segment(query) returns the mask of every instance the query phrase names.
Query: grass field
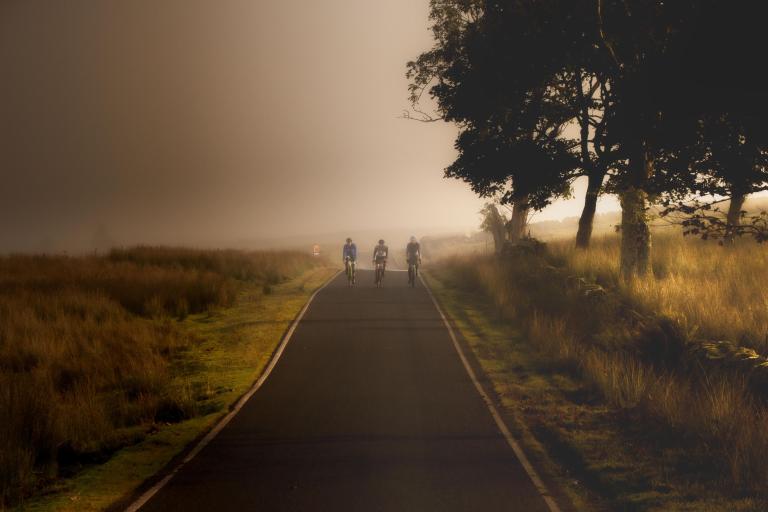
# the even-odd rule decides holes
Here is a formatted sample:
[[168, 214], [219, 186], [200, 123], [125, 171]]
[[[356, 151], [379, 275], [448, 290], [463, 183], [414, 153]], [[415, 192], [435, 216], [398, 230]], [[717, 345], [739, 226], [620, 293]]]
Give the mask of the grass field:
[[9, 419], [0, 423], [0, 491], [3, 503], [28, 502], [29, 498], [56, 488], [56, 498], [33, 503], [57, 503], [54, 509], [62, 508], [61, 496], [69, 496], [74, 510], [97, 509], [141, 482], [220, 416], [259, 373], [287, 325], [313, 289], [332, 272], [322, 262], [300, 253], [212, 251], [154, 248], [115, 251], [105, 257], [11, 257], [0, 259], [0, 417]]
[[674, 445], [679, 438], [660, 437], [659, 425], [637, 420], [641, 411], [612, 407], [604, 401], [599, 391], [574, 370], [572, 362], [552, 354], [548, 347], [532, 344], [525, 331], [501, 316], [493, 299], [482, 289], [470, 285], [450, 267], [434, 267], [423, 274], [442, 306], [464, 338], [484, 372], [489, 378], [500, 401], [509, 426], [542, 473], [561, 488], [577, 510], [675, 511], [763, 511], [768, 503], [755, 497], [731, 495], [714, 486], [708, 465], [696, 466], [700, 460], [688, 460], [686, 445]]
[[710, 339], [727, 339], [768, 353], [768, 246], [759, 245], [749, 240], [742, 240], [733, 247], [722, 248], [715, 243], [691, 238], [684, 238], [676, 234], [658, 235], [654, 238], [653, 278], [624, 282], [618, 278], [618, 238], [614, 236], [596, 238], [590, 251], [577, 251], [569, 240], [549, 243], [552, 255], [575, 274], [607, 287], [619, 288], [641, 308], [662, 314], [675, 320], [693, 335]]
[[[527, 348], [535, 353], [540, 367], [563, 378], [552, 386], [558, 391], [547, 396], [568, 396], [573, 385], [582, 386], [608, 412], [602, 417], [613, 419], [592, 433], [599, 439], [602, 432], [618, 431], [655, 459], [656, 464], [644, 467], [650, 472], [645, 484], [634, 489], [655, 489], [679, 505], [689, 502], [716, 503], [713, 491], [727, 504], [710, 510], [750, 507], [765, 496], [763, 484], [768, 475], [768, 435], [763, 427], [768, 416], [758, 371], [730, 365], [725, 360], [702, 358], [696, 349], [710, 340], [731, 340], [736, 347], [748, 344], [762, 351], [765, 325], [764, 247], [745, 244], [730, 248], [669, 236], [655, 238], [655, 276], [627, 283], [618, 280], [616, 266], [617, 238], [600, 239], [588, 253], [576, 252], [568, 242], [550, 244], [547, 256], [519, 255], [503, 262], [490, 257], [466, 257], [449, 259], [436, 266], [446, 287], [454, 290], [462, 308], [472, 308], [478, 297], [485, 297], [487, 317], [515, 327]], [[579, 421], [568, 436], [558, 435], [557, 439], [567, 438], [572, 457], [582, 458], [581, 465], [599, 464], [577, 435], [590, 429]], [[633, 458], [604, 456], [609, 463], [602, 475], [618, 474], [614, 462]], [[619, 492], [621, 503], [634, 502], [620, 484], [613, 492]], [[710, 500], [696, 501], [694, 494], [710, 496]], [[516, 378], [513, 370], [508, 370], [507, 380]], [[641, 437], [631, 429], [642, 425]], [[663, 503], [661, 496], [646, 503]], [[584, 405], [577, 402], [575, 412]]]

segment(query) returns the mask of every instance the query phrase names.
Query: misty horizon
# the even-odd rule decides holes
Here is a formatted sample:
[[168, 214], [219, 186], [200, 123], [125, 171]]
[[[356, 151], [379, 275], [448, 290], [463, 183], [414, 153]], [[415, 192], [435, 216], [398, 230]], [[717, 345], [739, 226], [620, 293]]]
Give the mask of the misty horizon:
[[[446, 231], [462, 232], [477, 228], [483, 201], [461, 182], [442, 178], [443, 170], [454, 158], [455, 127], [446, 123], [424, 124], [399, 118], [408, 105], [405, 63], [431, 44], [427, 15], [428, 1], [364, 2], [341, 0], [262, 5], [242, 0], [219, 2], [145, 2], [94, 4], [80, 0], [63, 4], [14, 0], [0, 4], [0, 64], [5, 78], [0, 84], [0, 149], [3, 184], [0, 195], [0, 251], [84, 251], [110, 244], [235, 245], [239, 242], [363, 230]], [[579, 215], [583, 186], [577, 183], [573, 200], [556, 204], [536, 216], [536, 221]], [[601, 211], [618, 208], [614, 199], [605, 198]]]

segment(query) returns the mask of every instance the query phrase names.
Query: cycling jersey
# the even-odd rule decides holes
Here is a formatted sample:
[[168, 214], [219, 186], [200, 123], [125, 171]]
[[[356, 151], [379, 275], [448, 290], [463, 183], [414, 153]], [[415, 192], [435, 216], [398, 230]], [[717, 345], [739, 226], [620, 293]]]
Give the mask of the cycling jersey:
[[379, 262], [386, 262], [388, 255], [388, 247], [385, 245], [377, 245], [373, 252], [373, 257], [374, 261]]
[[357, 253], [357, 249], [355, 243], [345, 244], [343, 247], [343, 260], [346, 260], [348, 258], [352, 261], [356, 261]]

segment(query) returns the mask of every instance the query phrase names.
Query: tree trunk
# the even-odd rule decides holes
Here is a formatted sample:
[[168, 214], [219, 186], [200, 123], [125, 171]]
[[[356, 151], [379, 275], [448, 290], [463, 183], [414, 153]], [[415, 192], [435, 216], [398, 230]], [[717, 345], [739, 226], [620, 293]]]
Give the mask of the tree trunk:
[[491, 230], [493, 236], [494, 242], [495, 254], [499, 255], [502, 252], [505, 240], [504, 225], [499, 221], [498, 225], [494, 225]]
[[622, 211], [620, 262], [620, 272], [623, 277], [643, 276], [649, 273], [651, 269], [651, 235], [648, 220], [648, 194], [645, 189], [653, 169], [653, 163], [646, 150], [641, 144], [630, 160], [630, 184], [620, 195], [620, 200]]
[[527, 194], [515, 199], [513, 206], [513, 210], [511, 219], [507, 226], [508, 235], [510, 243], [516, 243], [526, 236], [527, 221], [530, 210], [529, 197]]
[[585, 249], [589, 247], [592, 233], [597, 200], [601, 191], [604, 173], [593, 170], [588, 177], [588, 184], [584, 202], [583, 210], [580, 217], [576, 239], [576, 244], [577, 248]]
[[736, 233], [741, 223], [741, 214], [747, 195], [739, 192], [733, 192], [731, 198], [726, 220], [727, 223], [724, 243], [731, 244], [735, 241]]
[[589, 130], [590, 126], [589, 107], [589, 100], [583, 95], [583, 76], [579, 70], [576, 75], [581, 106], [579, 119], [580, 131], [580, 148], [582, 167], [588, 178], [588, 184], [582, 213], [580, 219], [576, 239], [576, 247], [586, 249], [589, 245], [593, 228], [593, 224], [597, 201], [605, 173], [594, 164], [589, 149]]
[[498, 211], [497, 207], [493, 203], [489, 203], [480, 211], [484, 216], [482, 227], [483, 230], [491, 233], [494, 240], [494, 248], [497, 255], [502, 253], [505, 240], [505, 219]]

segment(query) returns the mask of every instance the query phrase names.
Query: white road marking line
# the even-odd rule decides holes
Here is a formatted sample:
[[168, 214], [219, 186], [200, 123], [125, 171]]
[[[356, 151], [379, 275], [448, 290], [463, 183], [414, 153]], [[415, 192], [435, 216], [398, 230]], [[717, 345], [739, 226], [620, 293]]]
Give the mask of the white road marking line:
[[156, 494], [188, 463], [207, 445], [214, 439], [242, 408], [245, 404], [262, 385], [266, 380], [274, 368], [293, 334], [317, 294], [335, 279], [343, 271], [338, 271], [313, 293], [294, 320], [261, 376], [245, 394], [238, 400], [233, 409], [216, 424], [208, 433], [170, 473], [144, 493], [126, 508], [126, 512], [136, 512]]
[[513, 437], [498, 411], [478, 380], [476, 375], [465, 355], [447, 318], [428, 285], [420, 273], [419, 277], [441, 317], [464, 367], [478, 392], [488, 408], [497, 426], [510, 446], [529, 477], [551, 512], [562, 512], [552, 495], [532, 465], [519, 444]]

